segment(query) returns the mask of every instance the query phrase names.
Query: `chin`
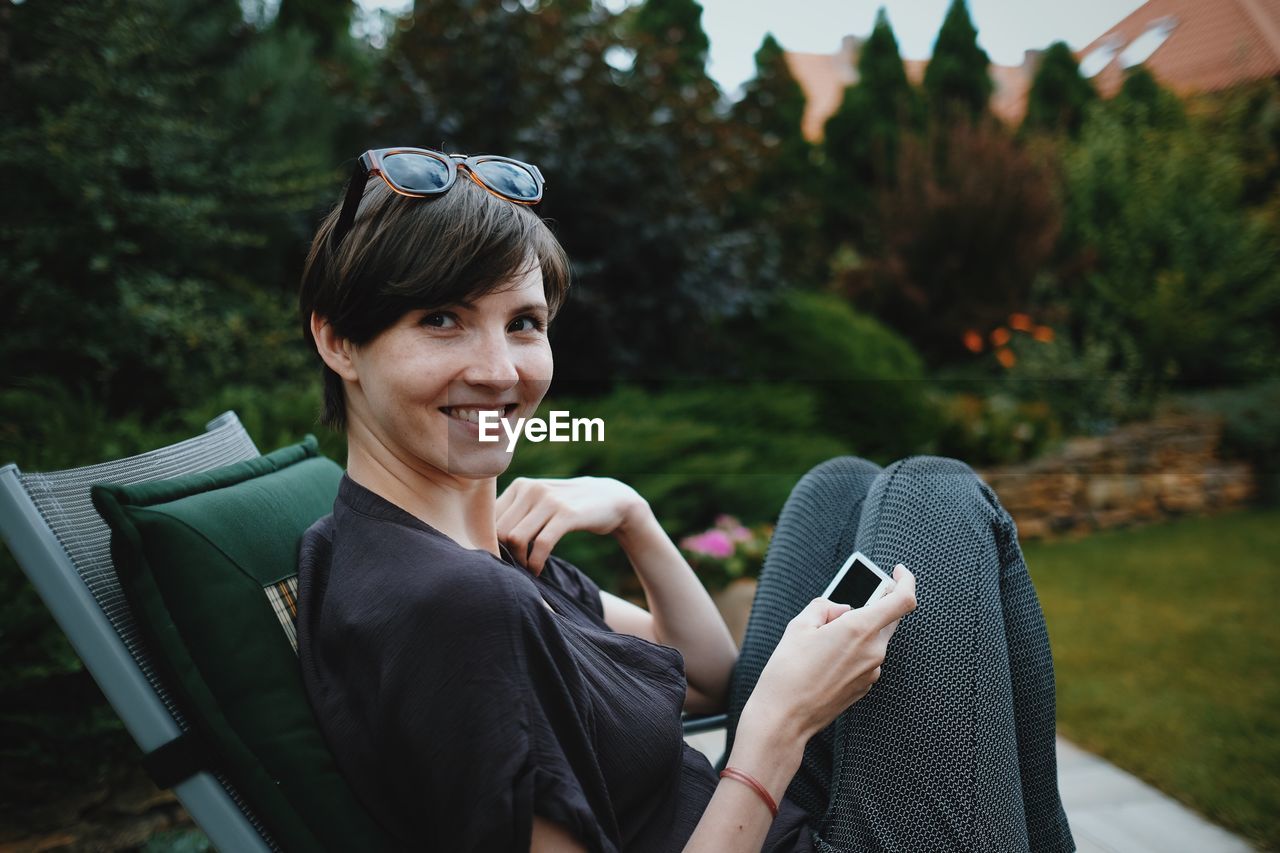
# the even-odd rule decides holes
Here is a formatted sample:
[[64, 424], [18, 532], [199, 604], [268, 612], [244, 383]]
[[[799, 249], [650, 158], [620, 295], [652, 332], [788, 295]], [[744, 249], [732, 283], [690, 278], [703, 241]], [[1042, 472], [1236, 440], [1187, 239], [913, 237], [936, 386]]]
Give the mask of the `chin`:
[[495, 478], [504, 473], [511, 463], [513, 455], [504, 451], [484, 453], [471, 453], [451, 455], [447, 462], [447, 471], [454, 476], [475, 480]]

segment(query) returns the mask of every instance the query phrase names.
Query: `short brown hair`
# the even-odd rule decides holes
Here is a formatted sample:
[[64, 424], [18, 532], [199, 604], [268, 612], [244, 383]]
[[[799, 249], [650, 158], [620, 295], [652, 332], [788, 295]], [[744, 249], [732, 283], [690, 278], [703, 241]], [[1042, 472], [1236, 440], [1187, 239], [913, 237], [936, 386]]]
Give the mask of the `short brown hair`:
[[[449, 191], [433, 199], [408, 198], [392, 192], [381, 179], [369, 178], [353, 226], [334, 252], [328, 245], [342, 205], [337, 205], [322, 221], [313, 240], [303, 272], [299, 303], [304, 338], [315, 349], [309, 321], [313, 311], [325, 319], [337, 334], [359, 345], [369, 342], [412, 310], [438, 307], [478, 298], [523, 275], [532, 257], [540, 264], [550, 316], [554, 317], [564, 300], [569, 283], [569, 259], [548, 226], [528, 207], [497, 198], [461, 173]], [[322, 362], [325, 389], [321, 422], [336, 429], [345, 429], [345, 399], [342, 379]]]

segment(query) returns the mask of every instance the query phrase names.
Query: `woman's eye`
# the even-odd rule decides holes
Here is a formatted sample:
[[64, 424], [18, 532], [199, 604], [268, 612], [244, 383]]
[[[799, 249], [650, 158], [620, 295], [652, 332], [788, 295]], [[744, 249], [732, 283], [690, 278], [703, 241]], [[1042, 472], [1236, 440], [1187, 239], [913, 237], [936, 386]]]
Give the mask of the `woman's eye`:
[[440, 328], [451, 328], [450, 324], [456, 325], [456, 319], [451, 313], [445, 312], [433, 312], [425, 314], [420, 322], [424, 326], [428, 326]]
[[514, 331], [542, 331], [545, 325], [541, 319], [533, 315], [526, 315], [516, 319], [513, 323]]

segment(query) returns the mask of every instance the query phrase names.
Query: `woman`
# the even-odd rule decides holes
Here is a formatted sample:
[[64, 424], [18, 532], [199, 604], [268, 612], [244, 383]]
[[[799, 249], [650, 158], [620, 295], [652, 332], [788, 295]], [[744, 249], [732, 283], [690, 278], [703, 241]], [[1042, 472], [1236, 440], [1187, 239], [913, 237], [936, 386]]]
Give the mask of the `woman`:
[[[309, 256], [300, 303], [305, 328], [324, 365], [326, 423], [346, 430], [350, 456], [333, 513], [307, 532], [300, 557], [299, 641], [304, 681], [322, 729], [355, 793], [407, 850], [1074, 850], [1058, 797], [1053, 752], [1053, 676], [1043, 621], [1008, 517], [989, 488], [956, 461], [916, 456], [885, 468], [849, 456], [824, 463], [800, 481], [783, 510], [763, 573], [741, 659], [712, 602], [641, 496], [615, 479], [516, 480], [499, 497], [495, 481], [511, 461], [504, 442], [479, 441], [481, 411], [512, 420], [533, 414], [553, 374], [547, 326], [563, 301], [569, 274], [563, 251], [529, 206], [542, 197], [537, 167], [504, 158], [466, 158], [418, 149], [384, 149], [363, 155], [342, 207], [323, 221]], [[604, 592], [551, 549], [572, 530], [613, 536], [629, 558], [646, 592], [647, 611]], [[895, 590], [857, 611], [816, 597], [854, 547], [895, 568]], [[682, 741], [680, 712], [729, 708], [734, 727], [725, 776]]]

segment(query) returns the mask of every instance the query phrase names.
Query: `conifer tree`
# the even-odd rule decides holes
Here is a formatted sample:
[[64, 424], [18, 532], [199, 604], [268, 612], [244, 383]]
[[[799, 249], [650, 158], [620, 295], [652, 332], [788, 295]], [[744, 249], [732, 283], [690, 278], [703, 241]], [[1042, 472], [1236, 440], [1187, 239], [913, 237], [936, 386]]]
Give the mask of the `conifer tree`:
[[756, 76], [745, 84], [742, 98], [734, 105], [731, 116], [736, 128], [742, 162], [751, 166], [755, 176], [734, 201], [734, 220], [756, 225], [766, 239], [775, 239], [791, 280], [811, 280], [819, 275], [823, 259], [816, 238], [819, 225], [816, 195], [818, 188], [810, 143], [803, 134], [802, 121], [806, 103], [805, 94], [790, 71], [783, 48], [771, 34], [766, 34], [755, 56]]
[[924, 86], [934, 115], [945, 123], [957, 118], [977, 120], [985, 111], [994, 86], [988, 72], [989, 57], [977, 42], [977, 31], [970, 16], [965, 0], [952, 0], [934, 46], [924, 79]]
[[788, 67], [783, 49], [771, 33], [767, 33], [755, 55], [756, 76], [745, 84], [742, 98], [735, 105], [733, 111], [735, 118], [759, 130], [764, 136], [764, 145], [790, 155], [806, 155], [810, 146], [802, 131], [802, 120], [806, 102], [804, 93]]
[[1042, 57], [1028, 96], [1027, 112], [1023, 124], [1023, 129], [1067, 133], [1073, 137], [1077, 136], [1084, 120], [1086, 107], [1096, 99], [1096, 92], [1090, 82], [1081, 75], [1075, 56], [1065, 42], [1056, 41], [1047, 48]]
[[874, 29], [859, 54], [857, 83], [847, 88], [840, 106], [824, 127], [824, 146], [827, 160], [841, 167], [850, 177], [863, 182], [872, 182], [892, 172], [893, 160], [898, 138], [903, 128], [918, 128], [920, 116], [918, 99], [907, 78], [896, 39], [885, 10], [880, 8]]
[[1182, 104], [1175, 94], [1163, 87], [1150, 71], [1143, 65], [1136, 65], [1127, 71], [1120, 90], [1108, 105], [1127, 125], [1163, 128], [1175, 128], [1185, 123], [1186, 113]]
[[282, 366], [281, 329], [287, 329], [298, 270], [290, 255], [311, 209], [334, 188], [332, 135], [339, 117], [300, 37], [258, 31], [246, 25], [240, 3], [229, 0], [105, 0], [89, 4], [22, 4], [11, 9], [12, 39], [0, 132], [0, 169], [24, 177], [6, 188], [0, 223], [0, 297], [14, 332], [0, 339], [0, 361], [14, 378], [52, 381], [116, 412], [166, 413], [208, 388], [230, 380], [250, 382]]
[[827, 177], [826, 204], [827, 222], [835, 242], [855, 238], [861, 233], [858, 211], [865, 209], [873, 191], [889, 182], [894, 173], [898, 146], [903, 132], [919, 130], [923, 121], [919, 95], [908, 81], [895, 36], [885, 10], [880, 8], [872, 34], [863, 45], [858, 60], [858, 82], [846, 89], [840, 106], [824, 126], [823, 148]]
[[349, 42], [348, 34], [351, 26], [354, 9], [353, 0], [281, 0], [275, 24], [282, 29], [298, 29], [312, 36], [315, 40], [317, 55], [330, 56], [339, 47]]
[[642, 37], [636, 63], [643, 65], [655, 58], [651, 54], [658, 53], [657, 61], [667, 67], [670, 82], [678, 87], [698, 84], [707, 79], [705, 68], [709, 49], [709, 40], [702, 26], [701, 19], [703, 8], [694, 0], [645, 0], [636, 10], [631, 20], [633, 33]]

